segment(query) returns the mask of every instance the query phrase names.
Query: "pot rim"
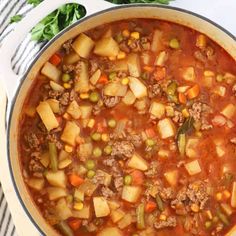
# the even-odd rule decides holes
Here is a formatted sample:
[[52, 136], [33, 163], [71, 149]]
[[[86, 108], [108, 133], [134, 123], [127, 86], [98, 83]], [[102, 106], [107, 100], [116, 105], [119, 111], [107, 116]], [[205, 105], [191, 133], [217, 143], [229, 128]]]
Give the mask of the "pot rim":
[[39, 225], [31, 215], [24, 202], [22, 198], [14, 177], [13, 170], [11, 162], [10, 153], [10, 132], [12, 120], [12, 116], [17, 98], [21, 90], [23, 82], [31, 70], [35, 63], [41, 56], [45, 50], [49, 47], [56, 41], [65, 33], [81, 23], [101, 14], [114, 10], [132, 8], [141, 7], [148, 8], [152, 7], [172, 10], [176, 11], [181, 14], [182, 13], [186, 13], [201, 19], [211, 24], [226, 34], [236, 42], [236, 37], [226, 29], [215, 22], [206, 17], [194, 12], [184, 9], [176, 7], [163, 5], [151, 4], [141, 4], [119, 5], [115, 6], [95, 13], [78, 20], [78, 21], [71, 25], [66, 28], [60, 32], [45, 45], [39, 52], [30, 64], [30, 65], [26, 71], [21, 77], [19, 84], [11, 102], [7, 101], [9, 104], [9, 115], [6, 119], [7, 134], [6, 139], [7, 137], [7, 161], [9, 166], [10, 174], [11, 179], [13, 184], [14, 190], [21, 205], [23, 209], [30, 221], [36, 228], [41, 235], [46, 235], [45, 233]]

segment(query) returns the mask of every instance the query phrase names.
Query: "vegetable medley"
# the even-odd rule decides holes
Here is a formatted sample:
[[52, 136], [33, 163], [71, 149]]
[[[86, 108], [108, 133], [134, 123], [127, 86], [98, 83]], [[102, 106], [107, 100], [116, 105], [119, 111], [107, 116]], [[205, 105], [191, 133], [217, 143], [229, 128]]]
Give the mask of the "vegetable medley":
[[193, 30], [176, 24], [152, 19], [134, 19], [103, 25], [81, 34], [76, 38], [68, 41], [46, 62], [38, 75], [25, 103], [21, 114], [19, 145], [21, 152], [22, 172], [33, 199], [46, 221], [51, 225], [63, 236], [112, 236], [167, 236], [173, 233], [177, 235], [222, 235], [233, 236], [236, 222], [236, 126], [236, 65], [234, 60], [219, 46], [204, 35]]

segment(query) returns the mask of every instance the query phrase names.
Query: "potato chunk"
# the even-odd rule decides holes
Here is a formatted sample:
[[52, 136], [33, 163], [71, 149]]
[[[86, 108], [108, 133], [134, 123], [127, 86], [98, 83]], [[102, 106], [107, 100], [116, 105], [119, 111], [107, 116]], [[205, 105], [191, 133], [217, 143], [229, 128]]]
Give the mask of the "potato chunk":
[[27, 183], [29, 186], [30, 187], [35, 190], [38, 191], [39, 191], [43, 189], [45, 184], [45, 180], [42, 178], [30, 178]]
[[172, 137], [175, 135], [176, 131], [175, 125], [173, 123], [169, 118], [165, 118], [165, 119], [160, 120], [157, 125], [158, 130], [162, 139], [164, 139]]
[[61, 75], [61, 71], [55, 66], [49, 62], [46, 62], [43, 67], [41, 71], [41, 73], [50, 79], [54, 81], [59, 81]]
[[222, 114], [229, 119], [233, 118], [233, 117], [235, 114], [236, 110], [236, 106], [232, 104], [228, 104], [221, 112], [221, 114]]
[[49, 200], [53, 201], [54, 200], [64, 197], [68, 196], [67, 195], [67, 192], [65, 188], [55, 187], [49, 187], [48, 189], [47, 187], [48, 197], [49, 195]]
[[124, 97], [127, 91], [127, 85], [123, 85], [119, 82], [113, 82], [106, 84], [103, 91], [104, 93], [104, 95], [109, 96], [115, 96]]
[[196, 78], [194, 68], [192, 67], [188, 67], [184, 69], [183, 76], [184, 80], [189, 81], [195, 81], [195, 76]]
[[199, 164], [198, 160], [195, 160], [190, 162], [186, 164], [185, 163], [185, 167], [189, 174], [190, 175], [195, 175], [201, 172], [201, 168]]
[[71, 217], [72, 217], [72, 212], [68, 205], [67, 204], [66, 200], [64, 199], [66, 198], [61, 198], [57, 203], [55, 209], [58, 216], [60, 220], [65, 220]]
[[147, 96], [147, 89], [145, 85], [138, 79], [134, 77], [129, 77], [129, 86], [131, 90], [136, 98], [142, 98]]
[[120, 220], [125, 216], [125, 212], [123, 210], [119, 209], [115, 210], [114, 209], [111, 213], [111, 218], [113, 222], [114, 223], [118, 222]]
[[146, 171], [148, 168], [148, 163], [140, 156], [136, 153], [135, 153], [128, 162], [128, 167], [136, 169], [143, 171]]
[[190, 158], [196, 158], [198, 157], [197, 146], [199, 142], [199, 139], [197, 138], [189, 138], [186, 144], [186, 151], [185, 149], [186, 155]]
[[40, 103], [36, 109], [39, 115], [47, 130], [50, 131], [53, 129], [58, 127], [59, 125], [59, 123], [56, 118], [50, 106], [47, 101], [43, 101], [45, 102], [40, 102]]
[[76, 78], [75, 85], [75, 91], [81, 93], [87, 93], [89, 90], [89, 80], [88, 67], [87, 63], [83, 62], [81, 62], [81, 66], [80, 71], [78, 78]]
[[68, 120], [61, 136], [61, 140], [73, 146], [76, 144], [76, 138], [80, 133], [80, 129], [75, 122], [69, 121]]
[[133, 53], [129, 55], [127, 59], [127, 63], [130, 76], [136, 77], [140, 77], [141, 75], [141, 69], [139, 56], [140, 55], [136, 54]]
[[166, 172], [165, 171], [164, 176], [169, 184], [172, 186], [176, 186], [178, 180], [178, 176], [179, 176], [178, 170], [173, 170], [171, 171]]
[[156, 29], [153, 34], [153, 37], [151, 45], [151, 51], [156, 52], [162, 49], [163, 33], [163, 32], [157, 29]]
[[110, 209], [108, 204], [105, 198], [103, 197], [94, 197], [93, 200], [94, 208], [96, 217], [104, 217], [109, 215], [110, 213]]
[[78, 55], [84, 58], [88, 58], [90, 53], [92, 50], [95, 44], [93, 40], [89, 37], [86, 35], [82, 33], [76, 38], [72, 45], [73, 48]]
[[78, 211], [77, 210], [73, 211], [73, 217], [75, 217], [81, 219], [89, 219], [90, 217], [91, 212], [90, 207], [89, 205], [84, 205], [83, 209], [82, 209]]
[[119, 46], [115, 40], [111, 37], [106, 37], [108, 38], [103, 38], [98, 41], [95, 46], [94, 53], [100, 56], [109, 57], [116, 57], [118, 55], [119, 51]]
[[133, 93], [132, 91], [128, 90], [125, 96], [123, 97], [122, 102], [128, 106], [134, 104], [134, 103], [136, 99], [136, 98]]
[[140, 196], [142, 191], [141, 187], [137, 186], [124, 186], [123, 188], [122, 195], [122, 199], [128, 202], [134, 203], [138, 200]]
[[150, 114], [156, 118], [161, 119], [165, 114], [165, 106], [162, 104], [154, 101], [154, 103], [153, 101], [150, 107], [150, 111], [149, 109]]
[[104, 228], [96, 235], [99, 236], [124, 236], [123, 234], [118, 228], [114, 227], [106, 227], [108, 228]]
[[79, 106], [77, 102], [75, 100], [71, 102], [67, 109], [67, 113], [71, 115], [73, 117], [71, 118], [78, 119], [79, 119], [81, 115], [81, 111]]
[[236, 208], [236, 182], [233, 182], [233, 184], [231, 196], [231, 206], [235, 208]]
[[47, 171], [45, 174], [45, 176], [50, 185], [57, 187], [65, 188], [66, 186], [66, 176], [64, 172], [65, 171], [57, 171], [55, 172], [51, 171]]

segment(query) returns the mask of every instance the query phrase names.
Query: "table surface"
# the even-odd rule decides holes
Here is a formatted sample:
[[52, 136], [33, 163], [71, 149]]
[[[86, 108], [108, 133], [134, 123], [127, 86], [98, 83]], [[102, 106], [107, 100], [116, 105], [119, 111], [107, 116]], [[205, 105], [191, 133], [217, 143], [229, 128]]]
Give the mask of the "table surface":
[[[224, 0], [226, 1], [220, 0], [176, 0], [169, 5], [192, 11], [208, 18], [220, 25], [236, 36], [236, 21], [234, 15], [236, 11], [236, 0]], [[18, 203], [17, 199], [13, 192], [11, 183], [9, 179], [4, 178], [4, 181], [8, 183], [10, 187], [5, 189], [7, 193], [7, 197], [10, 205], [15, 205], [17, 210], [12, 210], [15, 209], [11, 207], [12, 212], [12, 216], [15, 223], [17, 232], [19, 236], [31, 236], [38, 235], [37, 231], [32, 224], [27, 218], [25, 214]], [[6, 100], [0, 98], [0, 107], [5, 108], [1, 106]], [[3, 125], [3, 119], [0, 119], [0, 126]], [[92, 2], [96, 0], [94, 0], [88, 0]], [[4, 0], [0, 0], [0, 5], [2, 1]], [[0, 94], [2, 93], [0, 90]]]

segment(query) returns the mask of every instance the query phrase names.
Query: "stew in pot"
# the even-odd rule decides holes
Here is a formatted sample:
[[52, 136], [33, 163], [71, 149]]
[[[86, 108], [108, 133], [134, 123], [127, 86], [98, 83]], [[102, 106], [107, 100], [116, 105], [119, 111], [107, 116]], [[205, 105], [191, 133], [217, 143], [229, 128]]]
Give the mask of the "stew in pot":
[[236, 62], [219, 46], [206, 36], [189, 28], [169, 22], [148, 19], [133, 19], [104, 25], [81, 34], [77, 38], [67, 41], [44, 65], [37, 77], [25, 103], [21, 114], [19, 144], [23, 175], [32, 197], [46, 221], [51, 225], [63, 236], [123, 236], [163, 236], [172, 235], [235, 235], [233, 232], [236, 222]]

